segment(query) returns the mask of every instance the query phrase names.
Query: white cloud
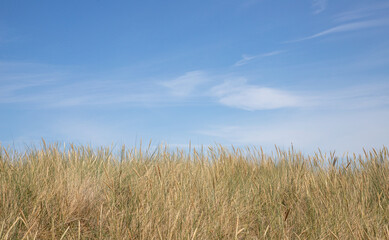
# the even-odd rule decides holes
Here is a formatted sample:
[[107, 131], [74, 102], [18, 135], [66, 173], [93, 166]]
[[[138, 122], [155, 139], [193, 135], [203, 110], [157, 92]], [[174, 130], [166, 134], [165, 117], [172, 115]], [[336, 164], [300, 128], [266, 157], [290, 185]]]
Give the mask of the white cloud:
[[206, 77], [204, 72], [200, 71], [191, 71], [193, 72], [188, 72], [181, 76], [173, 80], [160, 83], [163, 86], [169, 89], [171, 94], [178, 96], [183, 97], [191, 95], [198, 86], [208, 81], [208, 78]]
[[303, 38], [297, 40], [289, 41], [287, 42], [297, 42], [316, 38], [332, 34], [337, 33], [352, 31], [381, 26], [389, 25], [389, 20], [387, 19], [382, 19], [380, 20], [372, 20], [349, 23], [337, 26], [326, 30], [313, 35]]
[[[287, 118], [273, 116], [270, 122], [258, 118], [258, 124], [246, 124], [238, 125], [225, 122], [224, 125], [214, 126], [198, 131], [198, 133], [215, 138], [225, 144], [243, 145], [252, 144], [259, 145], [270, 148], [276, 144], [282, 147], [289, 147], [291, 143], [301, 148], [305, 151], [312, 152], [320, 148], [327, 151], [334, 150], [341, 152], [361, 152], [363, 147], [368, 148], [373, 147], [380, 148], [384, 144], [389, 145], [389, 127], [387, 123], [389, 116], [389, 84], [384, 84], [353, 86], [345, 89], [305, 93], [297, 96], [286, 93], [288, 97], [292, 96], [292, 101], [285, 97], [285, 91], [281, 97], [277, 94], [264, 94], [267, 100], [262, 102], [268, 107], [289, 106], [299, 107], [292, 112], [288, 113]], [[226, 105], [232, 107], [237, 107], [248, 110], [257, 110], [266, 109], [262, 104], [252, 104], [253, 100], [258, 98], [256, 93], [254, 97], [246, 93], [247, 84], [242, 79], [240, 83], [226, 83], [214, 89], [215, 96], [226, 96], [235, 91], [245, 97], [232, 97]], [[268, 101], [271, 99], [279, 99], [275, 103]], [[250, 86], [255, 90], [259, 87]], [[258, 95], [263, 92], [258, 91]]]
[[289, 107], [294, 107], [301, 106], [302, 102], [300, 98], [288, 92], [272, 88], [262, 87], [247, 84], [245, 79], [241, 78], [233, 81], [227, 81], [220, 85], [216, 86], [211, 89], [211, 95], [218, 98], [218, 102], [226, 106], [238, 108], [251, 111], [258, 110], [273, 109]]
[[318, 14], [324, 11], [327, 7], [327, 0], [313, 0], [312, 5], [313, 10], [314, 8], [313, 12], [314, 14]]
[[371, 84], [352, 86], [343, 89], [323, 90], [316, 90], [293, 92], [282, 90], [275, 88], [263, 87], [256, 85], [248, 84], [246, 78], [236, 78], [215, 86], [210, 89], [209, 95], [217, 99], [219, 103], [226, 106], [250, 111], [275, 109], [284, 108], [324, 109], [329, 109], [348, 110], [359, 109], [380, 108], [389, 106], [389, 84]]
[[233, 65], [235, 66], [240, 66], [244, 65], [248, 63], [252, 60], [257, 58], [268, 57], [280, 54], [281, 53], [285, 51], [271, 51], [273, 52], [264, 53], [259, 55], [251, 56], [246, 55], [242, 55], [242, 59], [238, 61]]

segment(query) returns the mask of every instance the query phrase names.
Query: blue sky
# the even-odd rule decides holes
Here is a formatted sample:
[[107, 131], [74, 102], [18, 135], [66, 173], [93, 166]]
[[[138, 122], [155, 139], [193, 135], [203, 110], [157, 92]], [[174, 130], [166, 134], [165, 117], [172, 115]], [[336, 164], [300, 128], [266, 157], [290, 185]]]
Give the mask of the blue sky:
[[315, 0], [293, 1], [246, 0], [182, 1], [108, 1], [102, 0], [86, 1], [20, 1], [2, 0], [0, 5], [0, 142], [4, 145], [21, 145], [39, 142], [42, 137], [51, 142], [68, 142], [97, 145], [124, 144], [131, 146], [139, 142], [152, 140], [153, 144], [167, 143], [174, 147], [184, 147], [191, 141], [192, 145], [210, 144], [262, 146], [271, 150], [275, 144], [288, 149], [291, 143], [297, 148], [309, 152], [317, 149], [358, 152], [365, 148], [389, 146], [389, 1], [380, 0]]

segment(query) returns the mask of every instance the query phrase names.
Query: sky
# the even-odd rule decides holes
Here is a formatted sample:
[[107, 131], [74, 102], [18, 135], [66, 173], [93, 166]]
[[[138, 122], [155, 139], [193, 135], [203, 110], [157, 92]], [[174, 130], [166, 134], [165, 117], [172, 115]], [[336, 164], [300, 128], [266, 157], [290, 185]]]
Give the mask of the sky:
[[208, 145], [261, 146], [265, 149], [272, 149], [275, 145], [286, 149], [292, 145], [297, 149], [308, 152], [318, 150], [343, 152], [361, 152], [363, 148], [380, 148], [389, 144], [389, 0], [305, 0], [301, 1], [239, 0], [134, 1], [116, 0], [51, 1], [1, 0], [0, 5], [0, 143], [4, 146], [23, 146], [39, 143], [43, 137], [48, 142], [63, 142], [99, 146], [121, 145], [134, 146], [139, 143], [152, 141], [153, 145], [168, 144], [172, 147], [179, 147]]

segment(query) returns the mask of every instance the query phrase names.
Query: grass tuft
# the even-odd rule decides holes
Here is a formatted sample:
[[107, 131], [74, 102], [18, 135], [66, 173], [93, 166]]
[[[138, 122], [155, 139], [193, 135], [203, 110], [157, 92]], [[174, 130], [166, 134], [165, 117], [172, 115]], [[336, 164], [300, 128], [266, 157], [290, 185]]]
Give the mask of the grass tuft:
[[190, 153], [178, 150], [170, 151], [165, 145], [154, 150], [128, 149], [122, 148], [118, 154], [113, 154], [110, 148], [93, 149], [89, 147], [71, 145], [67, 148], [44, 143], [41, 149], [32, 148], [21, 152], [0, 147], [0, 239], [389, 239], [389, 153], [387, 147], [365, 151], [364, 155], [355, 155], [338, 158], [334, 153], [326, 154], [320, 152], [309, 157], [293, 150], [283, 151], [277, 148], [275, 154], [267, 155], [259, 148], [225, 148], [221, 146], [210, 147], [206, 150], [193, 149]]

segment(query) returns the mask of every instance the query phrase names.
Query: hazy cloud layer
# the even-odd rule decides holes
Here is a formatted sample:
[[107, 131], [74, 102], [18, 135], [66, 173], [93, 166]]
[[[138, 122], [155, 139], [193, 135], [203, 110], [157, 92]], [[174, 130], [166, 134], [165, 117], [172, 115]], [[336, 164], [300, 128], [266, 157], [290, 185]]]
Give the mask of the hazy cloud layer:
[[200, 130], [199, 133], [212, 137], [226, 144], [245, 145], [250, 144], [263, 146], [271, 149], [276, 144], [281, 147], [288, 148], [292, 144], [298, 148], [306, 152], [311, 152], [316, 151], [319, 147], [323, 150], [328, 151], [336, 150], [340, 154], [344, 152], [351, 152], [362, 153], [362, 148], [369, 148], [373, 147], [380, 148], [384, 145], [389, 144], [389, 129], [385, 120], [389, 118], [389, 113], [384, 110], [366, 110], [364, 111], [354, 111], [350, 112], [334, 111], [317, 112], [313, 111], [306, 111], [291, 115], [287, 118], [282, 118], [269, 122], [262, 122], [258, 119], [258, 124], [211, 126], [207, 129]]

